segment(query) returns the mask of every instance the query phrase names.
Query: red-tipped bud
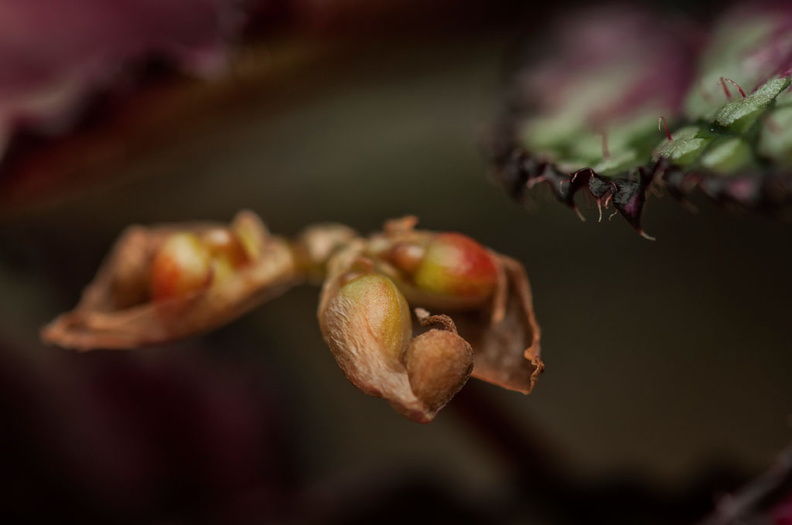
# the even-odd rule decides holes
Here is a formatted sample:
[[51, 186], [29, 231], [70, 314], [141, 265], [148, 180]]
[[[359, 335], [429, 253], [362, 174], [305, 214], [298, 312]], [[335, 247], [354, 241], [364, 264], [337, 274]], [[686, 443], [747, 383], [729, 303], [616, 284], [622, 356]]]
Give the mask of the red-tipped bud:
[[421, 289], [428, 292], [474, 301], [483, 301], [491, 297], [498, 280], [498, 268], [493, 255], [483, 246], [467, 236], [457, 233], [442, 233], [435, 236], [425, 247], [424, 254], [413, 275], [414, 283]]
[[170, 236], [157, 251], [152, 261], [150, 283], [150, 292], [153, 300], [163, 300], [198, 291], [212, 285], [221, 284], [234, 276], [239, 269], [251, 262], [243, 245], [237, 235], [222, 227], [215, 227], [198, 234], [188, 232], [176, 233]]

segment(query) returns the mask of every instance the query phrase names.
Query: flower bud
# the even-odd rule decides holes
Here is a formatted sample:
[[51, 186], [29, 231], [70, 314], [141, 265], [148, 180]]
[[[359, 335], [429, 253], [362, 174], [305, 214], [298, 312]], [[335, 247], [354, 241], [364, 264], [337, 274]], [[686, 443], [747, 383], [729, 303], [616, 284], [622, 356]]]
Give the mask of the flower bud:
[[201, 290], [209, 284], [211, 277], [211, 255], [209, 250], [196, 234], [184, 232], [171, 235], [158, 250], [151, 263], [150, 286], [151, 297], [155, 300], [163, 300]]
[[186, 232], [175, 233], [169, 236], [155, 254], [151, 264], [150, 285], [151, 297], [155, 300], [163, 300], [201, 290], [211, 285], [220, 285], [233, 277], [240, 268], [249, 263], [249, 258], [238, 236], [226, 228], [217, 226], [198, 233]]
[[428, 244], [423, 258], [414, 275], [416, 285], [427, 291], [475, 300], [483, 301], [490, 297], [494, 290], [498, 279], [498, 271], [493, 257], [486, 248], [467, 236], [457, 233], [443, 233], [435, 236]]
[[400, 238], [394, 239], [380, 257], [395, 270], [394, 277], [411, 303], [433, 309], [450, 310], [461, 310], [477, 308], [487, 303], [493, 295], [499, 280], [499, 268], [493, 254], [483, 246], [469, 237], [458, 233], [432, 233], [422, 232], [402, 233]]

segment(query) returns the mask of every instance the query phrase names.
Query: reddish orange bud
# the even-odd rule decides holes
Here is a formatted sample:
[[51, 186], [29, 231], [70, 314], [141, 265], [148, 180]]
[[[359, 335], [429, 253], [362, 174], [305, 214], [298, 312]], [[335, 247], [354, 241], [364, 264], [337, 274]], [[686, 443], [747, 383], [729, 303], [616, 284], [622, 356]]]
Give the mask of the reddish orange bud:
[[228, 280], [242, 267], [251, 261], [243, 245], [237, 235], [224, 228], [216, 227], [198, 234], [184, 232], [171, 235], [160, 248], [152, 261], [150, 290], [153, 300], [161, 300], [196, 291]]
[[433, 237], [426, 247], [424, 255], [414, 273], [414, 282], [420, 289], [429, 292], [477, 301], [482, 301], [492, 296], [498, 281], [498, 267], [493, 255], [483, 246], [467, 236], [457, 233], [441, 233]]
[[150, 294], [154, 300], [163, 300], [203, 289], [211, 282], [211, 255], [209, 250], [197, 235], [190, 233], [177, 233], [170, 236], [159, 249], [153, 259], [151, 266]]

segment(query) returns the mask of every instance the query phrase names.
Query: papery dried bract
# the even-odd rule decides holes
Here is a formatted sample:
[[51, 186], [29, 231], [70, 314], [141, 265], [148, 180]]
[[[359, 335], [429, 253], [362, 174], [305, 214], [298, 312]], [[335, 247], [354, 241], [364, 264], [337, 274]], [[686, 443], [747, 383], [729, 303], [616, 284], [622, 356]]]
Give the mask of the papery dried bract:
[[255, 214], [244, 210], [236, 216], [230, 227], [231, 232], [241, 232], [241, 241], [252, 256], [250, 261], [214, 285], [192, 292], [157, 301], [149, 300], [148, 291], [152, 259], [162, 244], [175, 233], [184, 232], [199, 233], [224, 226], [211, 224], [168, 225], [154, 228], [132, 227], [123, 234], [91, 284], [87, 286], [79, 303], [73, 311], [60, 316], [42, 330], [42, 338], [47, 342], [78, 350], [131, 348], [167, 342], [212, 329], [227, 323], [269, 298], [284, 291], [298, 280], [291, 248], [286, 241], [271, 235]]
[[530, 286], [521, 262], [499, 254], [498, 259], [503, 272], [501, 290], [495, 297], [490, 311], [486, 314], [470, 315], [457, 319], [460, 332], [475, 348], [475, 363], [472, 376], [499, 386], [527, 394], [531, 392], [544, 368], [540, 355], [540, 331], [534, 315]]

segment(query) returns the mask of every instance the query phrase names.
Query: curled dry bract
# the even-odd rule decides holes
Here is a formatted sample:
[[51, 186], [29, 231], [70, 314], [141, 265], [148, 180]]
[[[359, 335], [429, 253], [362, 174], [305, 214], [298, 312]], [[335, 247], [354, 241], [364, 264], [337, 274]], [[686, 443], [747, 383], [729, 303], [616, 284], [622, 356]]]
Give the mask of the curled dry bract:
[[494, 297], [488, 315], [468, 316], [458, 320], [461, 334], [468, 339], [476, 350], [473, 376], [499, 386], [527, 394], [531, 392], [544, 368], [540, 355], [540, 331], [534, 315], [530, 285], [521, 263], [509, 257], [498, 255], [502, 274], [500, 292]]

